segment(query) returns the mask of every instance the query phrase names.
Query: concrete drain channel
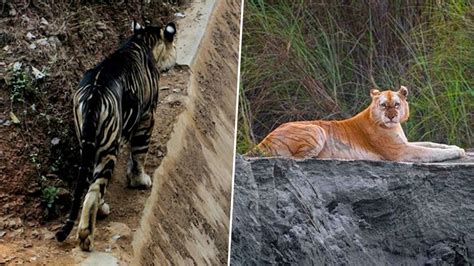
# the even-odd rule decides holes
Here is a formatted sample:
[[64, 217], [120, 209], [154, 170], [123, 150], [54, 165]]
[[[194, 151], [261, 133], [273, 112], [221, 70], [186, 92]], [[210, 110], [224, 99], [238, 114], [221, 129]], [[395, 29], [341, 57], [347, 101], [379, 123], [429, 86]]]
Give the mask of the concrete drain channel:
[[[153, 187], [144, 207], [139, 227], [133, 235], [130, 249], [133, 249], [133, 255], [120, 255], [120, 250], [109, 252], [97, 251], [82, 255], [81, 261], [75, 261], [83, 265], [118, 265], [129, 264], [136, 265], [187, 264], [191, 263], [204, 264], [217, 264], [226, 263], [229, 226], [233, 155], [229, 151], [233, 150], [234, 137], [237, 60], [234, 67], [230, 66], [228, 78], [231, 82], [231, 86], [212, 86], [219, 80], [206, 80], [205, 73], [212, 73], [214, 69], [209, 69], [209, 55], [216, 52], [212, 34], [220, 25], [215, 21], [223, 18], [225, 12], [230, 12], [231, 1], [218, 2], [214, 1], [194, 2], [185, 12], [186, 16], [178, 21], [178, 37], [177, 41], [178, 65], [190, 67], [187, 84], [187, 96], [183, 97], [184, 109], [178, 116], [166, 145], [167, 153], [153, 175]], [[238, 38], [234, 45], [238, 55]], [[212, 88], [220, 88], [219, 92], [213, 92]], [[212, 93], [215, 97], [208, 97], [205, 93]]]

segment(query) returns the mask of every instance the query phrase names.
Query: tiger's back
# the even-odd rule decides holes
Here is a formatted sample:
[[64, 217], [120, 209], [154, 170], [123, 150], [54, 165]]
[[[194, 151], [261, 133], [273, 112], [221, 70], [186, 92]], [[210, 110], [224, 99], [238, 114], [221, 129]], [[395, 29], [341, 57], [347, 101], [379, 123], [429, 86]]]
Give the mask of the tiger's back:
[[373, 148], [368, 140], [364, 137], [364, 133], [357, 127], [350, 126], [352, 120], [334, 121], [315, 120], [317, 121], [300, 121], [283, 124], [277, 128], [264, 138], [255, 149], [264, 155], [274, 155], [286, 157], [301, 158], [328, 158], [351, 159], [365, 159], [378, 160], [381, 158]]

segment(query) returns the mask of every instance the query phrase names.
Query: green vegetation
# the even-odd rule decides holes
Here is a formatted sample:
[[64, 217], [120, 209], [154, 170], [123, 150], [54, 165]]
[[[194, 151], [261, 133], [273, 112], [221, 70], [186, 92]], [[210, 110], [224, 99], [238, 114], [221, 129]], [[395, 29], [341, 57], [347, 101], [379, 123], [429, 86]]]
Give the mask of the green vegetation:
[[348, 118], [365, 108], [370, 102], [369, 91], [372, 87], [397, 89], [402, 84], [410, 89], [411, 118], [405, 126], [409, 141], [435, 141], [471, 147], [473, 143], [474, 120], [474, 7], [470, 1], [426, 1], [422, 6], [415, 1], [364, 1], [334, 1], [324, 0], [320, 1], [248, 0], [245, 5], [241, 73], [242, 77], [239, 110], [238, 152], [245, 153], [275, 127], [287, 121], [319, 119], [337, 119]]
[[49, 186], [44, 188], [43, 187], [42, 192], [41, 199], [45, 209], [44, 210], [44, 215], [46, 219], [57, 216], [58, 212], [58, 208], [56, 202], [58, 198], [59, 189], [53, 186]]
[[19, 102], [24, 103], [26, 97], [30, 96], [34, 96], [38, 93], [36, 89], [33, 85], [30, 77], [26, 71], [21, 67], [21, 63], [17, 67], [10, 70], [12, 78], [11, 77], [10, 95], [10, 99], [14, 104]]

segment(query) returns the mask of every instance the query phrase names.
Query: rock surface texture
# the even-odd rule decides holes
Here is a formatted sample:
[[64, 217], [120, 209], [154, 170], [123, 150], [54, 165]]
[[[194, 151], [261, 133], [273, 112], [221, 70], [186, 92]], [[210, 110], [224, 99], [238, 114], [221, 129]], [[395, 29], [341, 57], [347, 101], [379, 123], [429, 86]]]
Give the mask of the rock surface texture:
[[291, 264], [308, 265], [468, 265], [474, 263], [474, 163], [470, 160], [432, 164], [419, 164], [363, 161], [309, 160], [294, 160], [278, 158], [244, 158], [239, 155], [236, 159], [232, 232], [231, 265]]

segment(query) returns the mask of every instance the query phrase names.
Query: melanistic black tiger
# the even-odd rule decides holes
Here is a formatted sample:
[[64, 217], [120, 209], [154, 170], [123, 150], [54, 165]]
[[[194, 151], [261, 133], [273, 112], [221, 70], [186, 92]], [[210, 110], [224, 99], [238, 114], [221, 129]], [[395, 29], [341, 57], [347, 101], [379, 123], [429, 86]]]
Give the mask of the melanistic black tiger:
[[176, 28], [174, 23], [170, 23], [163, 27], [147, 26], [143, 27], [134, 21], [133, 26], [133, 35], [115, 52], [95, 67], [86, 72], [74, 97], [74, 116], [77, 136], [80, 142], [81, 154], [79, 175], [74, 193], [73, 201], [67, 222], [56, 234], [56, 238], [60, 241], [65, 240], [73, 228], [78, 215], [84, 190], [89, 189], [84, 199], [77, 235], [82, 250], [92, 250], [97, 212], [102, 215], [108, 215], [110, 211], [104, 200], [105, 191], [113, 172], [120, 146], [124, 143], [131, 142], [131, 153], [128, 166], [127, 175], [129, 186], [150, 188], [152, 179], [143, 171], [154, 122], [154, 112], [158, 98], [158, 84], [160, 72], [172, 68], [176, 62], [176, 49], [174, 43]]

